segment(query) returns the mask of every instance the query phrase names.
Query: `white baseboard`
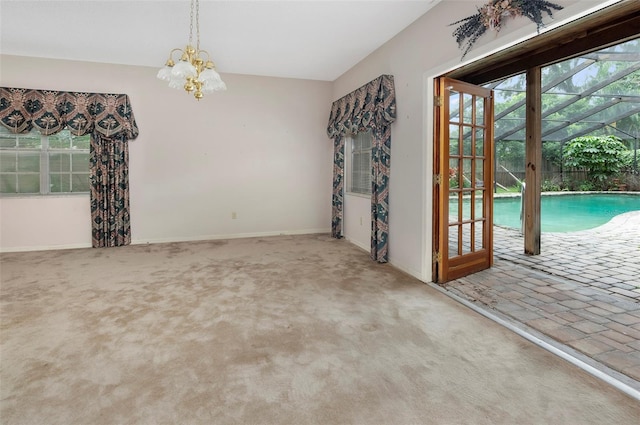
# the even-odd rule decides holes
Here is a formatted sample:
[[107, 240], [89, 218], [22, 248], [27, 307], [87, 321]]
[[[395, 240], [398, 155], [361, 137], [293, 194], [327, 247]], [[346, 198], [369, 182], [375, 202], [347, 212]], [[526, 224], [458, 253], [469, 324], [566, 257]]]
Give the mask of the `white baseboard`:
[[345, 236], [345, 240], [363, 250], [367, 252], [370, 252], [371, 248], [370, 247], [365, 245], [360, 242]]
[[144, 239], [136, 239], [132, 240], [132, 245], [160, 243], [183, 242], [201, 241], [212, 240], [234, 239], [245, 238], [260, 237], [281, 236], [330, 233], [330, 229], [328, 228], [316, 229], [287, 230], [279, 231], [246, 233], [233, 234], [211, 235], [198, 236], [178, 237]]
[[[316, 234], [330, 234], [330, 228], [318, 228], [316, 229], [307, 229], [279, 231], [232, 234], [214, 235], [183, 237], [155, 238], [145, 239], [133, 239], [131, 245], [138, 245], [160, 243], [183, 242], [213, 240], [276, 236], [291, 235]], [[83, 243], [79, 244], [58, 245], [38, 246], [12, 247], [7, 248], [0, 247], [0, 253], [37, 251], [75, 249], [88, 248], [92, 247], [91, 243]]]
[[[391, 265], [395, 268], [400, 270], [414, 277], [423, 282], [426, 282], [423, 277], [421, 272], [413, 269], [395, 261], [391, 257], [388, 262]], [[358, 241], [345, 237], [345, 240], [363, 250], [369, 253], [371, 249], [370, 246], [366, 246]]]
[[6, 248], [0, 247], [0, 253], [20, 252], [39, 251], [58, 250], [79, 249], [90, 248], [92, 247], [91, 243], [82, 243], [80, 244], [57, 245], [41, 246], [36, 246], [14, 247]]
[[422, 273], [418, 271], [399, 263], [398, 263], [391, 258], [390, 257], [389, 264], [398, 269], [423, 282], [426, 282], [423, 277]]

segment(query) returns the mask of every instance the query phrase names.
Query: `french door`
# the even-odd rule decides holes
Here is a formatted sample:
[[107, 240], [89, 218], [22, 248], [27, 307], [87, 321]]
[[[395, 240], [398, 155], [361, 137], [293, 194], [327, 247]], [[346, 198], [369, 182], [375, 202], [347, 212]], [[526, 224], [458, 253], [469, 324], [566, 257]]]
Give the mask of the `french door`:
[[444, 77], [436, 79], [435, 137], [434, 148], [434, 232], [433, 281], [442, 283], [491, 267], [493, 260], [492, 226], [493, 222], [493, 100], [492, 90]]

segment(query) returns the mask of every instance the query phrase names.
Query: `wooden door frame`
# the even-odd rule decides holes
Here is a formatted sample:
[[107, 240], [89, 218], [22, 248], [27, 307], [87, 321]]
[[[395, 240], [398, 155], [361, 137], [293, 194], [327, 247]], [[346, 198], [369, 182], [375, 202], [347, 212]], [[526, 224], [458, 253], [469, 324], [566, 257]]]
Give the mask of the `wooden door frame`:
[[[540, 131], [541, 115], [540, 98], [541, 88], [540, 69], [544, 66], [640, 37], [640, 3], [636, 0], [624, 0], [528, 40], [441, 75], [478, 85], [523, 73], [527, 73], [527, 93], [526, 156], [525, 161], [526, 167], [525, 182], [526, 186], [524, 220], [525, 218], [524, 252], [533, 255], [540, 254], [541, 229], [540, 224], [540, 183], [542, 143]], [[438, 237], [434, 226], [434, 239]]]
[[640, 34], [640, 4], [635, 0], [624, 0], [619, 2], [530, 39], [444, 74], [444, 76], [479, 85], [525, 72], [537, 66], [541, 67], [637, 38]]

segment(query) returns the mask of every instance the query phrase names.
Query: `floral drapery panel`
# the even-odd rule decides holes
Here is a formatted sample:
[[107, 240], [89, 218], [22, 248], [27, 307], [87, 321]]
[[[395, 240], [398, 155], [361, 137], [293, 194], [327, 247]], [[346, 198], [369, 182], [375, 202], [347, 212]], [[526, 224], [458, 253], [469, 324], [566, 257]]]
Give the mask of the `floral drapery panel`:
[[131, 241], [129, 206], [128, 161], [128, 141], [137, 138], [138, 130], [128, 96], [124, 94], [83, 93], [0, 87], [0, 124], [14, 133], [26, 133], [34, 129], [38, 130], [44, 135], [52, 135], [67, 127], [76, 136], [91, 134], [90, 159], [90, 196], [92, 223], [92, 246], [97, 247], [106, 247], [126, 245]]
[[388, 258], [388, 211], [391, 137], [390, 126], [396, 119], [396, 106], [394, 80], [392, 75], [383, 75], [356, 90], [333, 102], [327, 130], [328, 136], [334, 140], [334, 159], [332, 209], [332, 236], [338, 238], [342, 237], [343, 204], [344, 144], [344, 137], [348, 135], [371, 130], [373, 138], [372, 155], [371, 237], [371, 258], [379, 262], [386, 262]]

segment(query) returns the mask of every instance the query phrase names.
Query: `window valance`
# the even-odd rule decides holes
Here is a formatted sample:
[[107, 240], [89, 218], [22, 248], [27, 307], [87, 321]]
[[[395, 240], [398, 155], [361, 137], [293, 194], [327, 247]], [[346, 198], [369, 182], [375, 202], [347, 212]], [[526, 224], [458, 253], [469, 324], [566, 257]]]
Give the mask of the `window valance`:
[[333, 102], [327, 130], [328, 135], [332, 140], [337, 136], [344, 136], [351, 133], [386, 128], [396, 119], [396, 102], [393, 75], [382, 75], [334, 102]]
[[128, 96], [124, 94], [87, 93], [0, 87], [0, 124], [14, 133], [25, 133], [35, 129], [46, 135], [54, 134], [67, 127], [76, 136], [96, 132], [107, 138], [124, 138], [128, 140], [135, 139], [139, 132], [137, 127]]

